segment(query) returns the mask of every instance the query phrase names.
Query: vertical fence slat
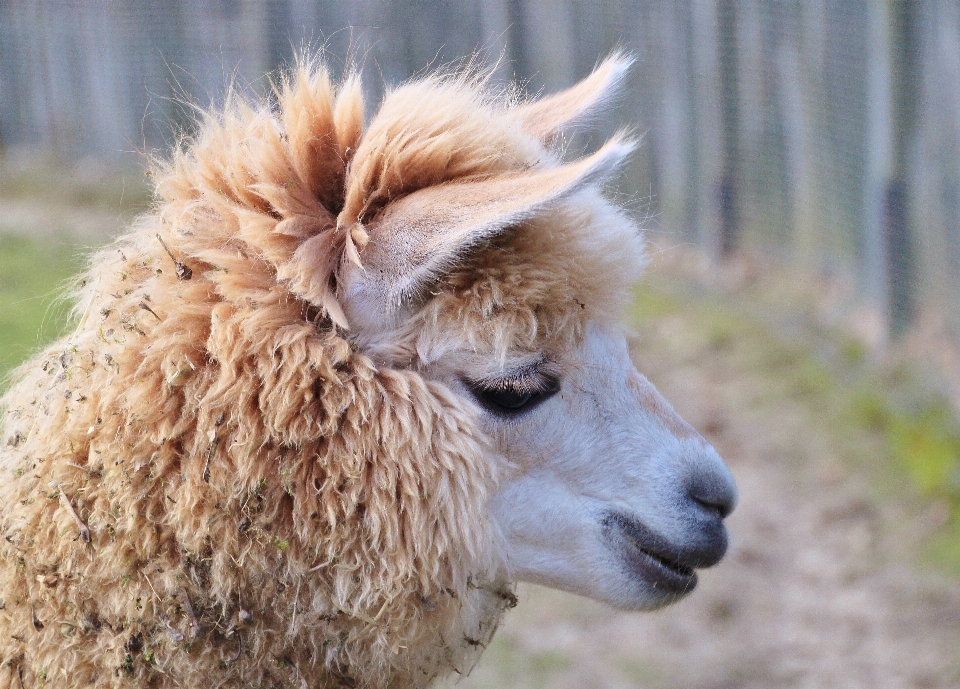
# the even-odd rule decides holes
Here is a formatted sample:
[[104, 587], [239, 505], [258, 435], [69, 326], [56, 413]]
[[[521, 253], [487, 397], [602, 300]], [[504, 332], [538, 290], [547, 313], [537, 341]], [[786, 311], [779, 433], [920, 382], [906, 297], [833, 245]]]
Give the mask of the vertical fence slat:
[[740, 85], [738, 45], [737, 0], [719, 0], [718, 43], [719, 51], [718, 58], [720, 77], [722, 161], [722, 173], [717, 194], [720, 217], [720, 229], [719, 250], [722, 255], [729, 255], [738, 247], [741, 229], [741, 213], [740, 209], [742, 176], [741, 167], [742, 160], [740, 146]]
[[914, 238], [911, 229], [912, 181], [909, 174], [909, 158], [915, 139], [919, 81], [917, 72], [920, 54], [918, 3], [914, 0], [891, 0], [891, 25], [893, 53], [892, 66], [892, 112], [893, 167], [884, 192], [884, 235], [889, 275], [889, 302], [890, 324], [893, 334], [900, 334], [910, 326], [914, 312]]

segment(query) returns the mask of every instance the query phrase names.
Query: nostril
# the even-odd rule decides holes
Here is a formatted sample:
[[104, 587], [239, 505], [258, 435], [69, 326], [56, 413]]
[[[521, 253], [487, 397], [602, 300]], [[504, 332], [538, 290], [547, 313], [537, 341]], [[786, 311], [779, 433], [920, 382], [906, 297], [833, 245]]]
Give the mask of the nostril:
[[690, 499], [712, 514], [720, 519], [724, 519], [732, 512], [736, 502], [736, 494], [729, 482], [721, 480], [719, 476], [701, 475], [696, 478], [690, 486], [688, 493]]
[[704, 499], [691, 494], [691, 498], [709, 512], [713, 513], [720, 519], [724, 519], [732, 512], [733, 506], [732, 501], [720, 501], [712, 498], [708, 499]]

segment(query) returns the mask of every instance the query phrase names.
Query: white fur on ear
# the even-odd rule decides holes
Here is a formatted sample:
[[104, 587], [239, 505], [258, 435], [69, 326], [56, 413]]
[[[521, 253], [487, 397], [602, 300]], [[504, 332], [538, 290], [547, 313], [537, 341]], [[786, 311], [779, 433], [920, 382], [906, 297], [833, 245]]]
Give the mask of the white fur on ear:
[[345, 261], [340, 278], [340, 293], [350, 327], [355, 330], [380, 329], [394, 325], [410, 305], [418, 302], [427, 287], [454, 267], [474, 246], [531, 217], [549, 204], [589, 184], [601, 182], [635, 149], [635, 143], [618, 134], [592, 155], [566, 165], [505, 174], [479, 181], [449, 182], [419, 190], [389, 204], [366, 229], [370, 240], [361, 255], [361, 267]]
[[522, 106], [515, 111], [524, 130], [544, 143], [550, 143], [563, 133], [568, 133], [584, 125], [585, 121], [605, 106], [614, 96], [634, 61], [633, 57], [617, 52], [606, 59], [587, 77], [573, 87]]

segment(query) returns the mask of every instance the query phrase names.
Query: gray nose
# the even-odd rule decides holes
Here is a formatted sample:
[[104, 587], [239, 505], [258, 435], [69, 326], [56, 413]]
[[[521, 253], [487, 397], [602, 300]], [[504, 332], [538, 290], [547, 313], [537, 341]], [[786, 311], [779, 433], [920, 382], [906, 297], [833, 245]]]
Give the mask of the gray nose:
[[688, 479], [687, 490], [688, 498], [706, 512], [722, 520], [732, 512], [737, 502], [737, 491], [731, 475], [717, 455], [711, 449], [709, 458], [705, 457], [704, 461], [698, 462]]

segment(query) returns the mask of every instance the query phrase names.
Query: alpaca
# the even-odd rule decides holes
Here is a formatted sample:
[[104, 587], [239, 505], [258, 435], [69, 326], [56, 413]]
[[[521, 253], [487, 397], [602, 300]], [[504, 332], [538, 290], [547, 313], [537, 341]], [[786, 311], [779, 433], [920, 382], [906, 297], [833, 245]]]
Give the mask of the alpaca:
[[665, 605], [694, 589], [697, 569], [717, 563], [727, 547], [723, 520], [736, 502], [732, 478], [714, 451], [632, 366], [618, 317], [643, 264], [642, 234], [624, 212], [602, 196], [600, 184], [633, 148], [622, 135], [572, 163], [561, 158], [566, 135], [603, 108], [630, 63], [615, 55], [577, 86], [534, 102], [495, 92], [474, 74], [433, 75], [389, 91], [367, 126], [357, 76], [334, 83], [320, 64], [301, 64], [284, 77], [270, 102], [232, 101], [203, 118], [196, 135], [155, 168], [156, 208], [95, 257], [78, 287], [74, 331], [21, 367], [4, 399], [0, 494], [0, 677], [15, 687], [422, 687], [451, 672], [467, 673], [514, 598], [513, 582], [530, 580], [639, 611]]

